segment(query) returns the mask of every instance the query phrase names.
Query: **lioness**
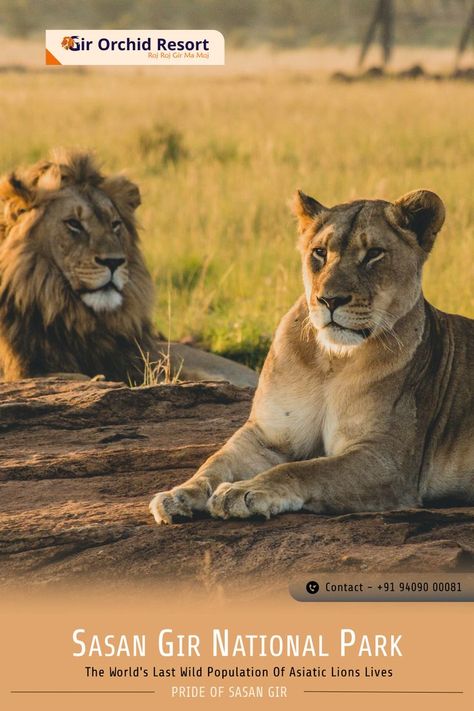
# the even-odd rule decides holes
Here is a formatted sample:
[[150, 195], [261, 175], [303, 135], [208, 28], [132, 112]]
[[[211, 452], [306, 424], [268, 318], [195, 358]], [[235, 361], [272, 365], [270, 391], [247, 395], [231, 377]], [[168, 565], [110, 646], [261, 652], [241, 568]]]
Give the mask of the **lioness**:
[[52, 374], [89, 376], [102, 375], [109, 379], [143, 382], [147, 353], [152, 363], [169, 354], [173, 369], [180, 370], [181, 378], [196, 379], [229, 380], [238, 386], [255, 386], [256, 374], [248, 368], [218, 356], [179, 344], [164, 344], [152, 328], [152, 281], [141, 252], [135, 217], [141, 199], [138, 187], [124, 176], [103, 176], [89, 154], [59, 152], [50, 159], [5, 177], [0, 183], [0, 375], [6, 380]]
[[305, 293], [282, 319], [266, 361], [247, 423], [183, 485], [156, 495], [150, 506], [157, 523], [170, 523], [174, 516], [191, 516], [193, 511], [208, 509], [214, 517], [246, 517], [256, 514], [266, 516], [303, 509], [320, 513], [341, 513], [420, 506], [437, 502], [474, 503], [474, 321], [439, 311], [424, 300], [421, 285], [422, 268], [446, 215], [441, 199], [431, 191], [420, 190], [406, 194], [394, 203], [378, 200], [361, 200], [328, 208], [301, 192], [295, 197], [295, 212], [298, 218]]

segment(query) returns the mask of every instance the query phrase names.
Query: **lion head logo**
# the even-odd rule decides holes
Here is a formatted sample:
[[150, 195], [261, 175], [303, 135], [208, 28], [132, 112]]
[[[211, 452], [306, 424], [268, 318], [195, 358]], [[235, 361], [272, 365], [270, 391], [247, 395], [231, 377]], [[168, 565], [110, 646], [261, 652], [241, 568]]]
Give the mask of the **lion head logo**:
[[75, 44], [75, 41], [73, 37], [69, 36], [65, 36], [62, 41], [61, 44], [62, 47], [67, 50], [74, 48]]

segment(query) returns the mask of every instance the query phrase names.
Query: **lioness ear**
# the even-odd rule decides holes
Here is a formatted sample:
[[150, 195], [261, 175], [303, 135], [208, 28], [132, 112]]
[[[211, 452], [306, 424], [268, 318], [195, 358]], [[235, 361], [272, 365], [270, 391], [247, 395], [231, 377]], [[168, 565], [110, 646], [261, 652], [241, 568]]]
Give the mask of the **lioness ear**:
[[396, 201], [395, 205], [398, 209], [398, 213], [401, 218], [401, 222], [400, 226], [415, 233], [417, 240], [420, 245], [426, 252], [430, 252], [435, 240], [437, 234], [443, 225], [445, 217], [445, 210], [443, 202], [437, 194], [428, 190], [418, 190], [407, 193]]
[[20, 215], [31, 207], [34, 199], [34, 194], [17, 175], [13, 173], [0, 182], [0, 199], [5, 203], [4, 208], [4, 221], [7, 223], [13, 223]]
[[109, 197], [113, 201], [120, 213], [132, 213], [141, 203], [139, 187], [123, 176], [114, 176], [116, 177], [106, 178], [100, 187]]
[[299, 230], [301, 233], [305, 231], [314, 220], [318, 214], [327, 209], [320, 203], [313, 198], [298, 190], [293, 197], [292, 208], [293, 214], [297, 217]]

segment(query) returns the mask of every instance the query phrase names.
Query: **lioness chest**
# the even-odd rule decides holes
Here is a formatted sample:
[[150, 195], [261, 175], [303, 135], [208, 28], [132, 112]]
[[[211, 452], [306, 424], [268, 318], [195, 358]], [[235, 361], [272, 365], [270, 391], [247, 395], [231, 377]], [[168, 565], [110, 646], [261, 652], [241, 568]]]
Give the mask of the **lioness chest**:
[[330, 456], [340, 454], [353, 443], [359, 441], [368, 434], [382, 414], [371, 392], [340, 377], [315, 377], [313, 373], [294, 381], [288, 380], [277, 388], [269, 389], [265, 397], [259, 399], [255, 409], [256, 417], [266, 436], [275, 446], [289, 453], [292, 459], [300, 460], [320, 456]]

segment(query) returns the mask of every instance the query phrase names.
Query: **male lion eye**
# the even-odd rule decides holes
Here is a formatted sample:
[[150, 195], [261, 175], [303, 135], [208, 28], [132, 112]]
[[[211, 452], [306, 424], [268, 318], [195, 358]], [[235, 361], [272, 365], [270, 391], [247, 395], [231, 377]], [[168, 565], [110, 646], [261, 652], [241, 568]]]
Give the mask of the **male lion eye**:
[[370, 248], [367, 252], [365, 256], [365, 261], [367, 262], [371, 261], [380, 256], [385, 252], [382, 248]]
[[327, 250], [324, 248], [317, 248], [313, 249], [312, 254], [315, 257], [319, 257], [317, 258], [325, 259], [327, 254]]
[[115, 233], [119, 232], [122, 225], [122, 222], [119, 220], [115, 220], [117, 221], [112, 222], [112, 228]]
[[65, 220], [66, 227], [68, 227], [70, 231], [77, 234], [83, 231], [83, 229], [82, 225], [77, 219], [72, 218], [70, 219]]

